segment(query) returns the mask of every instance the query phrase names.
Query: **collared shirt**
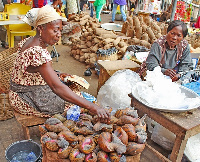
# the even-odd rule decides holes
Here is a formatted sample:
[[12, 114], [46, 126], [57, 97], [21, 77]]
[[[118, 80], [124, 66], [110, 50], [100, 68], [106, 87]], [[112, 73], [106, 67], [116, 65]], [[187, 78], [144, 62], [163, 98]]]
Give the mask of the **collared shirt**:
[[[162, 63], [161, 71], [164, 73], [166, 69], [173, 69], [176, 67], [177, 64], [178, 71], [179, 72], [184, 72], [189, 71], [192, 67], [192, 61], [191, 57], [189, 43], [186, 48], [183, 52], [181, 59], [179, 61], [178, 66], [177, 63], [177, 48], [172, 49], [166, 48], [166, 50], [164, 55], [164, 59], [165, 61], [163, 65]], [[147, 69], [151, 71], [155, 69], [154, 68], [160, 65], [162, 55], [161, 52], [161, 48], [157, 42], [154, 42], [152, 46], [149, 54], [146, 61], [147, 67]]]

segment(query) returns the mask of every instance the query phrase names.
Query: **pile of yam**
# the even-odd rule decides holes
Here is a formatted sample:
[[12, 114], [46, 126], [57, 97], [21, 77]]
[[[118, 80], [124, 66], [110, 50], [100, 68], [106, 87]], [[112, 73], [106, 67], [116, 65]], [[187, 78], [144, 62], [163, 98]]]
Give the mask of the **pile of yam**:
[[190, 45], [191, 52], [194, 53], [200, 53], [200, 35], [196, 33], [192, 33], [194, 34], [187, 35], [186, 39]]
[[139, 45], [147, 47], [145, 48], [150, 48], [151, 46], [155, 41], [157, 39], [163, 35], [166, 35], [168, 25], [164, 23], [158, 22], [155, 21], [150, 18], [150, 16], [148, 17], [138, 16], [135, 16], [131, 17], [127, 17], [127, 21], [123, 23], [122, 30], [121, 32], [125, 34], [127, 37], [131, 37], [133, 39], [129, 39], [129, 42], [127, 43], [134, 45]]
[[97, 62], [98, 58], [96, 53], [98, 49], [104, 49], [106, 50], [115, 47], [118, 51], [117, 55], [117, 59], [122, 59], [125, 53], [128, 46], [133, 45], [140, 45], [150, 49], [153, 42], [162, 35], [166, 35], [168, 25], [164, 23], [157, 24], [159, 23], [152, 20], [148, 17], [144, 18], [140, 16], [127, 17], [127, 21], [124, 22], [121, 32], [117, 32], [105, 30], [106, 29], [101, 28], [101, 25], [96, 18], [92, 18], [86, 13], [82, 12], [82, 13], [78, 15], [74, 15], [69, 18], [69, 21], [79, 23], [81, 30], [81, 37], [72, 37], [70, 41], [72, 42], [71, 47], [71, 54], [75, 59], [88, 65], [93, 68], [95, 63]]
[[96, 62], [97, 62], [98, 58], [96, 53], [98, 49], [102, 49], [106, 50], [115, 47], [118, 51], [116, 60], [122, 58], [126, 50], [126, 49], [129, 45], [126, 40], [121, 38], [118, 34], [113, 31], [109, 31], [102, 28], [101, 29], [101, 25], [96, 18], [92, 18], [86, 13], [82, 13], [79, 15], [75, 15], [71, 17], [70, 16], [70, 21], [75, 22], [79, 22], [79, 23], [81, 27], [81, 36], [78, 38], [71, 38], [72, 45], [71, 46], [71, 55], [77, 60], [81, 62], [83, 62], [90, 66], [92, 68]]

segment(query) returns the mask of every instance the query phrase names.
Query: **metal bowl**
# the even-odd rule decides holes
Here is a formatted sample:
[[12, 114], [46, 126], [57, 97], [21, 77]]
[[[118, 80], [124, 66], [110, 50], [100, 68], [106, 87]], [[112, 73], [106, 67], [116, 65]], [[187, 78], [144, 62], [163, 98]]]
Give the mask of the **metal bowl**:
[[113, 23], [105, 23], [100, 26], [106, 30], [120, 31], [121, 31], [122, 27], [122, 25]]
[[[177, 109], [171, 108], [167, 108], [163, 106], [164, 107], [158, 107], [150, 105], [149, 103], [144, 100], [143, 100], [136, 94], [138, 93], [134, 91], [134, 88], [132, 91], [132, 96], [140, 102], [145, 105], [153, 109], [154, 109], [165, 112], [178, 113], [179, 113], [191, 110], [196, 109], [200, 107], [200, 104], [198, 104], [191, 108], [186, 108], [188, 107]], [[191, 90], [187, 88], [180, 85], [181, 93], [185, 93], [185, 96], [188, 98], [194, 98], [198, 97], [200, 100], [200, 96], [198, 94]]]

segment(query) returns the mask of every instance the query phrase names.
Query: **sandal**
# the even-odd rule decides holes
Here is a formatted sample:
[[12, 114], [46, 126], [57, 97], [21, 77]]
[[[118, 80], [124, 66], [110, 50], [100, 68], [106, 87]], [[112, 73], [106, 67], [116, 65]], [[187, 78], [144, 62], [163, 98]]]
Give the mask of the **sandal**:
[[10, 48], [9, 47], [7, 43], [1, 43], [2, 47], [6, 49]]

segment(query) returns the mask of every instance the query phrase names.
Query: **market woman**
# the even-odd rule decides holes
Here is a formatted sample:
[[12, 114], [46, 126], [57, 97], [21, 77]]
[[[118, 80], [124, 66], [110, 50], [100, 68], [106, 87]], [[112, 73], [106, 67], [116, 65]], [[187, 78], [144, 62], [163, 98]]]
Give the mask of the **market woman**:
[[52, 67], [51, 56], [47, 49], [47, 45], [53, 45], [58, 42], [61, 35], [62, 26], [62, 22], [61, 18], [52, 7], [46, 5], [38, 10], [37, 18], [31, 20], [36, 29], [36, 36], [27, 38], [19, 43], [18, 48], [17, 55], [13, 71], [11, 75], [11, 89], [9, 95], [11, 104], [17, 112], [27, 115], [32, 115], [44, 117], [52, 115], [58, 113], [63, 113], [65, 110], [65, 101], [75, 104], [79, 106], [88, 109], [92, 113], [100, 118], [101, 121], [109, 120], [109, 115], [108, 111], [103, 108], [98, 106], [94, 103], [90, 102], [74, 93], [69, 87], [62, 83], [56, 73]]
[[149, 54], [146, 61], [147, 69], [148, 70], [152, 71], [155, 67], [160, 66], [161, 66], [161, 70], [163, 74], [169, 76], [174, 81], [176, 81], [180, 76], [179, 72], [186, 72], [192, 69], [192, 61], [190, 52], [190, 48], [188, 42], [183, 38], [187, 36], [188, 31], [187, 27], [185, 23], [179, 20], [173, 20], [169, 25], [167, 31], [167, 35], [160, 38], [155, 42], [154, 42], [152, 46]]

